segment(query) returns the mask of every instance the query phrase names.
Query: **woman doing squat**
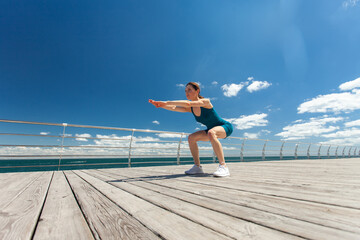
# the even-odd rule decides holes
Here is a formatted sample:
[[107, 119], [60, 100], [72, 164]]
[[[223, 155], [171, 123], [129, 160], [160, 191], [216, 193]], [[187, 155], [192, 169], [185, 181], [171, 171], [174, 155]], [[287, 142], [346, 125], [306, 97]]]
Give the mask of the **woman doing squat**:
[[213, 174], [215, 177], [223, 177], [230, 176], [229, 170], [225, 162], [222, 146], [218, 139], [225, 138], [231, 135], [233, 128], [231, 124], [218, 116], [209, 99], [203, 98], [200, 94], [200, 88], [198, 84], [190, 81], [186, 86], [185, 91], [187, 100], [171, 101], [155, 101], [150, 99], [149, 102], [158, 108], [162, 108], [173, 111], [182, 112], [192, 112], [197, 122], [204, 124], [208, 128], [205, 130], [198, 131], [188, 136], [189, 147], [195, 163], [193, 167], [185, 172], [185, 174], [204, 174], [203, 170], [200, 164], [199, 152], [197, 142], [200, 141], [210, 141], [214, 151], [219, 161], [218, 169]]

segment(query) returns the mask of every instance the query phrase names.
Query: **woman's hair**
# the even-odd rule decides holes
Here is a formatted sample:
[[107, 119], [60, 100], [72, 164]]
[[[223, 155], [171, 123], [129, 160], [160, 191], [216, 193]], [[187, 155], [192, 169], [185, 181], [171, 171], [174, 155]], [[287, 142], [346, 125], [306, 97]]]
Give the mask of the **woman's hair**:
[[200, 93], [200, 87], [198, 83], [194, 82], [190, 82], [185, 86], [191, 85], [195, 90], [199, 90], [199, 95], [198, 96], [200, 99], [205, 98], [201, 96]]

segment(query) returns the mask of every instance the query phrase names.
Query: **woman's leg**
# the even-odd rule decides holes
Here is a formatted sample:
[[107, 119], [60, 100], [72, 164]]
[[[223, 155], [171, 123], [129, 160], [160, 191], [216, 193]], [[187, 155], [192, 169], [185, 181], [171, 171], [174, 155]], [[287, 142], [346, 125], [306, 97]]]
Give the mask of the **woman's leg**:
[[219, 164], [225, 166], [225, 162], [223, 150], [222, 146], [218, 138], [226, 138], [226, 133], [224, 128], [220, 126], [218, 126], [209, 130], [207, 136], [208, 134], [208, 139], [209, 139], [212, 145], [214, 151], [219, 161]]
[[193, 157], [195, 165], [200, 166], [200, 162], [199, 153], [197, 142], [200, 141], [209, 141], [209, 137], [208, 136], [204, 130], [190, 134], [188, 137], [188, 141], [191, 153]]

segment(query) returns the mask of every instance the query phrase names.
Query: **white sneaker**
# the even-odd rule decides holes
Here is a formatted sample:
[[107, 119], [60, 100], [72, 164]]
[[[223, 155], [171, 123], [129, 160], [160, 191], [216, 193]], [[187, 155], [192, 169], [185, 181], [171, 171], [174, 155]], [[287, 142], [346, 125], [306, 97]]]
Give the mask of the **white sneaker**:
[[213, 174], [214, 177], [223, 177], [230, 176], [229, 170], [228, 167], [221, 165], [219, 165], [217, 171], [216, 170]]
[[203, 166], [200, 166], [194, 165], [192, 168], [186, 171], [185, 170], [185, 174], [191, 175], [200, 174], [204, 174], [202, 167]]

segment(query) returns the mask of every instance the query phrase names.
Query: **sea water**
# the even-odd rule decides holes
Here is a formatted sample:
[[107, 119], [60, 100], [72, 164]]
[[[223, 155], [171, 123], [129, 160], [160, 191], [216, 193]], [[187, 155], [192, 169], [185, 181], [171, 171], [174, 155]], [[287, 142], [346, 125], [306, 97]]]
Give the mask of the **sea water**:
[[[0, 160], [0, 173], [9, 172], [49, 171], [60, 170], [73, 170], [88, 169], [111, 168], [143, 167], [154, 166], [179, 165], [178, 164], [177, 157], [168, 158], [132, 158], [129, 164], [129, 158], [88, 158], [54, 159], [14, 159]], [[239, 157], [226, 157], [226, 162], [243, 162], [266, 161], [280, 161], [280, 156], [268, 156], [264, 159], [260, 156], [253, 156], [251, 157], [245, 157], [242, 159]], [[218, 163], [218, 161], [212, 157], [201, 157], [200, 159], [202, 164]], [[193, 164], [193, 159], [190, 157], [181, 157], [179, 163], [180, 165], [189, 164]], [[308, 156], [299, 156], [296, 158], [293, 156], [283, 156], [282, 160], [308, 159]], [[310, 156], [310, 159], [320, 159], [316, 156]], [[336, 158], [335, 156], [331, 156], [328, 158]], [[324, 159], [329, 157], [322, 156]]]

